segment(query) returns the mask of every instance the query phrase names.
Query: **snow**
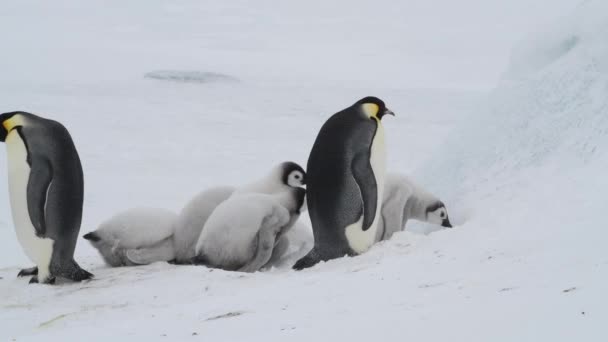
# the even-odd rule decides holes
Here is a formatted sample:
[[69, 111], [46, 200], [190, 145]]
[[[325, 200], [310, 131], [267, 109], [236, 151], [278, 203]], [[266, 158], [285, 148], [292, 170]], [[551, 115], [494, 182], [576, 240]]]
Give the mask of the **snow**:
[[[379, 95], [398, 116], [385, 119], [389, 171], [406, 173], [445, 203], [455, 228], [423, 235], [435, 228], [411, 221], [408, 230], [380, 243], [362, 256], [331, 261], [302, 272], [291, 271], [288, 264], [268, 272], [248, 274], [158, 263], [143, 267], [108, 268], [88, 242], [80, 239], [75, 256], [81, 266], [97, 275], [93, 282], [55, 286], [27, 286], [27, 279], [16, 279], [19, 268], [31, 266], [15, 239], [5, 185], [0, 192], [0, 341], [63, 340], [83, 336], [92, 341], [113, 339], [245, 341], [256, 340], [371, 340], [570, 341], [606, 341], [608, 261], [604, 244], [608, 237], [604, 222], [608, 137], [608, 53], [605, 43], [608, 6], [604, 1], [545, 0], [525, 1], [312, 1], [296, 3], [270, 1], [217, 3], [193, 1], [177, 2], [26, 1], [3, 3], [0, 24], [2, 74], [0, 85], [2, 111], [21, 109], [58, 119], [70, 129], [82, 158], [86, 184], [82, 235], [117, 213], [131, 207], [163, 207], [177, 212], [198, 191], [211, 186], [246, 184], [283, 159], [304, 163], [323, 119], [366, 95]], [[157, 70], [230, 75], [240, 82], [164, 82], [143, 77]], [[300, 225], [293, 237], [304, 245], [310, 238], [307, 227]], [[6, 179], [6, 167], [0, 167], [0, 179]], [[292, 247], [293, 260], [303, 251]], [[6, 153], [0, 153], [0, 166], [6, 163]]]

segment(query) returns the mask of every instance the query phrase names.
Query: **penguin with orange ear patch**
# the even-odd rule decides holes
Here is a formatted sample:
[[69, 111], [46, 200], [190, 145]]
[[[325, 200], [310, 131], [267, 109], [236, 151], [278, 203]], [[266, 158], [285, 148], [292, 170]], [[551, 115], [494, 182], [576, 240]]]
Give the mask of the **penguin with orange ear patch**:
[[321, 261], [360, 254], [368, 250], [375, 241], [382, 202], [384, 185], [386, 157], [384, 130], [381, 120], [386, 114], [394, 115], [378, 97], [365, 97], [349, 107], [335, 114], [326, 121], [319, 132], [310, 154], [307, 166], [307, 202], [315, 241], [314, 248], [294, 265], [293, 269], [300, 270], [312, 266]]
[[36, 266], [21, 271], [18, 276], [33, 276], [29, 283], [53, 283], [57, 276], [75, 281], [80, 281], [92, 278], [92, 274], [82, 269], [73, 258], [82, 217], [84, 183], [82, 167], [77, 150], [67, 129], [58, 122], [24, 112], [0, 113], [0, 142], [6, 143], [8, 167], [10, 203], [17, 237], [25, 253]]

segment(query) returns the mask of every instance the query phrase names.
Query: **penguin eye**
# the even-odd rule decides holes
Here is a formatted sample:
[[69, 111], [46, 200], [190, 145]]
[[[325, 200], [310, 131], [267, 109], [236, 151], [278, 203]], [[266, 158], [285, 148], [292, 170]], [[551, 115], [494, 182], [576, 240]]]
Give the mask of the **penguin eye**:
[[445, 218], [446, 215], [445, 212], [442, 211], [440, 214], [440, 216], [442, 219]]

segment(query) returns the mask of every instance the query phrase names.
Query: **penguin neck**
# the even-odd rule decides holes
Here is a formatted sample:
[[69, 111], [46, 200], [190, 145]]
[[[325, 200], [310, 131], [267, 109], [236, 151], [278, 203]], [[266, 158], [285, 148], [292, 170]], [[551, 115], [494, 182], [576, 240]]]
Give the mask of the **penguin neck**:
[[440, 200], [435, 196], [416, 186], [412, 186], [413, 192], [408, 199], [405, 206], [404, 213], [408, 219], [409, 218], [424, 222], [427, 222], [427, 209], [429, 205]]
[[404, 207], [404, 216], [403, 229], [408, 219], [414, 219], [420, 221], [426, 221], [426, 205], [416, 194], [412, 194], [407, 200]]
[[299, 212], [303, 203], [298, 203], [301, 202], [298, 198], [299, 193], [300, 189], [298, 188], [289, 187], [289, 188], [283, 191], [280, 191], [272, 195], [275, 200], [288, 210], [290, 213]]

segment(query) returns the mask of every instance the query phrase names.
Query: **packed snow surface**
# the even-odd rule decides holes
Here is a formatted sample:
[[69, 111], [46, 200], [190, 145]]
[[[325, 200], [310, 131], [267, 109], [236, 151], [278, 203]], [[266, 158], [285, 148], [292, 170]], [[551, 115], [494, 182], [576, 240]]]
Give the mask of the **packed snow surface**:
[[[80, 239], [75, 259], [97, 277], [87, 283], [37, 287], [15, 277], [20, 268], [32, 266], [18, 245], [12, 225], [6, 184], [0, 190], [0, 341], [108, 340], [303, 341], [347, 340], [442, 341], [606, 341], [608, 314], [608, 230], [605, 225], [608, 158], [608, 4], [604, 1], [545, 0], [525, 1], [399, 1], [215, 2], [195, 1], [144, 1], [122, 2], [15, 1], [1, 5], [0, 36], [2, 42], [0, 90], [1, 111], [26, 110], [62, 121], [72, 134], [83, 161], [86, 186], [82, 236], [116, 213], [131, 207], [163, 207], [176, 212], [201, 189], [216, 185], [243, 185], [263, 175], [278, 162], [289, 159], [304, 165], [318, 129], [329, 115], [368, 95], [380, 96], [398, 116], [383, 119], [387, 137], [389, 171], [405, 173], [445, 202], [455, 228], [436, 231], [428, 225], [408, 223], [408, 229], [358, 257], [333, 260], [301, 272], [291, 271], [289, 265], [305, 252], [311, 237], [306, 217], [293, 233], [290, 260], [271, 271], [249, 274], [157, 263], [145, 267], [108, 268], [88, 242]], [[170, 71], [168, 80], [183, 72], [227, 74], [240, 82], [163, 82], [143, 76], [154, 70]], [[6, 179], [5, 153], [0, 153], [0, 179]]]

